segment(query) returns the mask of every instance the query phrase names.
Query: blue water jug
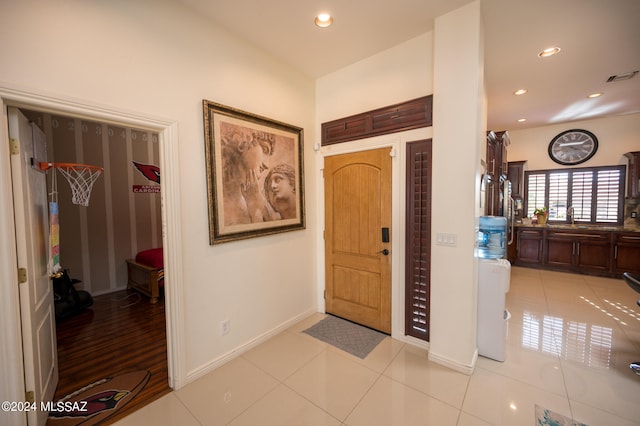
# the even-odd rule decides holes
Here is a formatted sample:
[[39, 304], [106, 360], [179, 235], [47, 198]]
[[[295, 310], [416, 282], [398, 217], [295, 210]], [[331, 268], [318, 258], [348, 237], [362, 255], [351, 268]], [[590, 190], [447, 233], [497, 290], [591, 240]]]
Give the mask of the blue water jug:
[[495, 259], [500, 258], [504, 258], [506, 254], [506, 244], [507, 218], [500, 216], [481, 216], [479, 219], [479, 227], [477, 235], [477, 256], [481, 258]]

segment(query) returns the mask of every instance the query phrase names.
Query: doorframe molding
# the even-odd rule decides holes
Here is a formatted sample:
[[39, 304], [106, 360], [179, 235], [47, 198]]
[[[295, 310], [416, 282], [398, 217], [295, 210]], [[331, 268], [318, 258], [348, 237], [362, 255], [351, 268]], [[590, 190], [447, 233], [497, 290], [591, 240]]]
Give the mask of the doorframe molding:
[[318, 212], [318, 277], [317, 296], [319, 312], [325, 312], [324, 293], [326, 286], [324, 243], [324, 226], [325, 222], [324, 211], [325, 202], [324, 197], [324, 158], [329, 156], [345, 154], [383, 148], [389, 148], [394, 151], [392, 165], [392, 203], [391, 286], [391, 331], [391, 337], [395, 339], [427, 350], [430, 344], [414, 337], [405, 335], [404, 330], [404, 275], [404, 240], [405, 218], [403, 213], [406, 188], [406, 182], [404, 178], [406, 158], [405, 146], [407, 142], [432, 138], [432, 127], [422, 128], [320, 147], [317, 152], [317, 158], [316, 167], [318, 187], [317, 194], [317, 205], [322, 207]]
[[[184, 317], [182, 256], [179, 176], [178, 121], [107, 106], [97, 105], [91, 102], [34, 92], [0, 85], [0, 105], [3, 119], [0, 125], [0, 204], [6, 207], [0, 210], [0, 234], [6, 236], [0, 247], [0, 281], [8, 288], [3, 288], [3, 296], [0, 300], [0, 345], [3, 349], [0, 353], [0, 375], [3, 379], [0, 391], [3, 400], [24, 401], [24, 388], [21, 328], [18, 298], [17, 261], [12, 187], [11, 182], [7, 107], [11, 106], [129, 126], [150, 130], [159, 133], [160, 162], [163, 178], [161, 189], [162, 231], [165, 250], [165, 282], [172, 283], [165, 288], [167, 327], [167, 345], [169, 386], [177, 390], [185, 384], [186, 374], [186, 354], [184, 340], [185, 321]], [[20, 418], [13, 420], [21, 424]]]

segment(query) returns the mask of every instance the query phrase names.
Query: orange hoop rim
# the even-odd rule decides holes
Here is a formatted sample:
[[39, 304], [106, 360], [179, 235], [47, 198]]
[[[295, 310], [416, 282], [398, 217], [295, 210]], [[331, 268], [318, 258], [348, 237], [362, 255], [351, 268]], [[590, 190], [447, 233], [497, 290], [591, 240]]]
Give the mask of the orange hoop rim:
[[95, 171], [103, 171], [104, 169], [99, 166], [90, 165], [78, 163], [56, 162], [52, 163], [48, 162], [39, 162], [39, 169], [45, 171], [51, 168], [64, 168], [85, 169], [89, 169]]

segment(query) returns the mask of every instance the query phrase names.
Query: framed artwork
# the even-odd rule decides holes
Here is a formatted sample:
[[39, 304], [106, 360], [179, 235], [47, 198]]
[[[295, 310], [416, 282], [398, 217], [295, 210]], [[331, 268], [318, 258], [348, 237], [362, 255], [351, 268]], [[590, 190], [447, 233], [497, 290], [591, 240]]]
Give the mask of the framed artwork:
[[303, 151], [303, 129], [206, 100], [203, 101], [206, 164], [208, 191], [210, 245], [296, 230], [305, 229]]

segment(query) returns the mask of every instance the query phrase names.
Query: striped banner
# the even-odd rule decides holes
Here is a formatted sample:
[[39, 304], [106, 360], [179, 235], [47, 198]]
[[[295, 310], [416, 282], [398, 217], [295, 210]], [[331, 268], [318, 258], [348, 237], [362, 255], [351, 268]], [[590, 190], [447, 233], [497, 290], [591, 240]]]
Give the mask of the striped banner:
[[59, 235], [60, 230], [59, 227], [59, 219], [58, 202], [49, 202], [50, 228], [50, 269], [52, 273], [56, 273], [61, 270], [60, 261], [60, 248], [59, 244], [60, 240]]

